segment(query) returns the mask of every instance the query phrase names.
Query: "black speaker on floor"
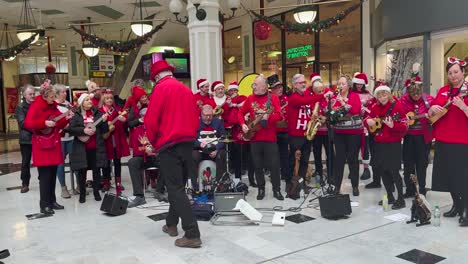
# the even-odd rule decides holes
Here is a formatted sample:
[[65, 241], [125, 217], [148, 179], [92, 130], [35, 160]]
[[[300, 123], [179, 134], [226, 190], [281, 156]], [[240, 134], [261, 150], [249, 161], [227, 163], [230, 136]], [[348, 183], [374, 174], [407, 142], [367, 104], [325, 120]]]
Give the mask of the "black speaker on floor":
[[352, 213], [350, 199], [348, 194], [337, 194], [339, 195], [334, 195], [319, 197], [319, 201], [321, 216], [328, 219], [336, 219], [345, 218]]
[[112, 193], [106, 193], [102, 202], [100, 210], [105, 212], [108, 214], [115, 216], [121, 215], [125, 214], [128, 206], [128, 200], [122, 197], [116, 195]]

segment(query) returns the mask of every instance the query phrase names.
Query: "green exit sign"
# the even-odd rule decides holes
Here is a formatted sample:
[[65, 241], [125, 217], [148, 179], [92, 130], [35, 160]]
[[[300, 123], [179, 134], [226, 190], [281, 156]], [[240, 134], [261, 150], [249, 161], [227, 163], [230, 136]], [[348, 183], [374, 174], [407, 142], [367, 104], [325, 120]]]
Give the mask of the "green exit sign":
[[312, 49], [312, 45], [306, 45], [297, 47], [287, 49], [287, 56], [286, 54], [287, 59], [290, 59], [302, 57], [308, 57], [309, 55], [309, 53]]

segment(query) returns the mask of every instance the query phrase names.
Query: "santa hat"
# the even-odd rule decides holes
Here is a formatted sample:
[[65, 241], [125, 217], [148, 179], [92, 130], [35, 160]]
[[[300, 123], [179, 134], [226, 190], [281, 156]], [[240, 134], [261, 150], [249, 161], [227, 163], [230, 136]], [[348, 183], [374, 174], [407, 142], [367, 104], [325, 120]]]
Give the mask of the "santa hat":
[[389, 92], [390, 93], [391, 93], [391, 89], [387, 86], [385, 85], [381, 85], [374, 89], [374, 96], [376, 96], [378, 92], [385, 91]]
[[113, 95], [113, 90], [108, 88], [104, 90], [103, 93], [104, 94], [109, 94]]
[[163, 71], [170, 71], [173, 73], [175, 69], [173, 66], [168, 64], [166, 60], [160, 60], [156, 62], [151, 66], [151, 70], [150, 79], [153, 81], [155, 81], [155, 76], [159, 73]]
[[365, 73], [361, 72], [363, 73], [357, 73], [352, 80], [352, 82], [358, 84], [362, 84], [366, 86], [368, 85], [368, 79]]
[[203, 86], [207, 84], [209, 84], [208, 80], [204, 78], [200, 78], [202, 79], [197, 80], [196, 85], [197, 83], [197, 88], [199, 89]]
[[95, 91], [100, 89], [98, 85], [94, 82], [90, 81], [92, 80], [87, 80], [85, 83], [85, 84], [87, 88], [89, 93], [91, 93]]
[[135, 86], [133, 89], [132, 99], [134, 103], [137, 103], [141, 98], [142, 97], [146, 95], [146, 91], [139, 87]]
[[88, 93], [84, 92], [86, 93], [82, 93], [78, 99], [77, 102], [78, 102], [78, 106], [81, 106], [84, 101], [87, 97], [92, 97], [92, 94]]
[[406, 80], [404, 84], [405, 87], [408, 87], [411, 83], [413, 80], [415, 83], [419, 83], [422, 84], [422, 81], [420, 77], [419, 76], [415, 76], [417, 77], [411, 78]]
[[211, 91], [214, 92], [217, 88], [221, 87], [225, 87], [224, 86], [223, 82], [219, 81], [214, 81], [211, 86]]
[[309, 77], [311, 82], [312, 83], [318, 80], [322, 80], [320, 75], [317, 73], [316, 72], [312, 73]]
[[232, 89], [236, 89], [239, 90], [239, 87], [237, 81], [234, 81], [230, 83], [229, 82], [228, 91]]

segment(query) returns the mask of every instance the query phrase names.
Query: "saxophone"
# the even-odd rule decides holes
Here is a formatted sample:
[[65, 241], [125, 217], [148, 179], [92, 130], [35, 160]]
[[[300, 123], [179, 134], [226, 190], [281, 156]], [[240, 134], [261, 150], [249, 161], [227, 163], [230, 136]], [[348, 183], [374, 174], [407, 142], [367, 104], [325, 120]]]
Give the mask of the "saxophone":
[[319, 107], [319, 102], [316, 102], [311, 117], [311, 119], [307, 125], [307, 129], [305, 133], [303, 134], [306, 136], [307, 140], [312, 140], [315, 136], [318, 130], [322, 124], [323, 123], [321, 118], [320, 117], [314, 118], [316, 117], [313, 117], [318, 115]]

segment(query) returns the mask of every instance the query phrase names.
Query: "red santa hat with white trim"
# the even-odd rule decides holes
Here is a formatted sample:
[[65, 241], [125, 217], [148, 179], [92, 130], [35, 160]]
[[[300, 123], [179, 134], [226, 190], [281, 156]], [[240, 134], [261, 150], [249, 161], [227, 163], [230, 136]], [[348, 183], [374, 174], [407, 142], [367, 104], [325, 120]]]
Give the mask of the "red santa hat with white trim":
[[239, 87], [237, 81], [232, 81], [234, 82], [229, 83], [228, 90], [229, 92], [229, 90], [234, 89], [239, 90]]
[[216, 80], [218, 81], [214, 81], [211, 86], [211, 91], [214, 92], [217, 88], [222, 87], [224, 87], [224, 83], [222, 81]]
[[315, 72], [313, 73], [309, 76], [310, 80], [311, 84], [312, 83], [318, 80], [322, 80], [320, 75], [317, 73]]
[[405, 81], [404, 86], [407, 87], [412, 83], [410, 82], [414, 82], [418, 84], [422, 84], [422, 81], [420, 77], [419, 76], [415, 76], [415, 77], [408, 79]]
[[374, 97], [376, 96], [378, 92], [385, 91], [389, 92], [390, 94], [391, 92], [390, 86], [389, 88], [388, 86], [384, 84], [382, 85], [381, 85], [374, 89]]
[[368, 85], [368, 80], [367, 75], [363, 72], [361, 73], [356, 73], [353, 79], [352, 78], [352, 82], [358, 84], [362, 84], [366, 86]]
[[196, 83], [197, 85], [197, 89], [199, 89], [206, 84], [209, 84], [208, 80], [205, 78], [202, 78], [198, 79]]

